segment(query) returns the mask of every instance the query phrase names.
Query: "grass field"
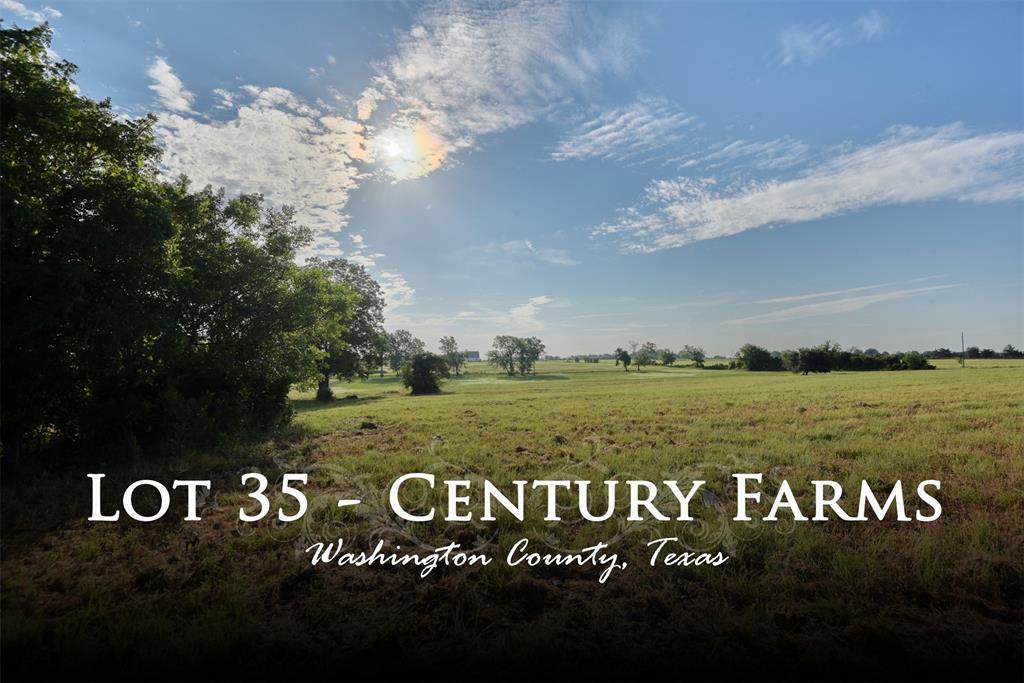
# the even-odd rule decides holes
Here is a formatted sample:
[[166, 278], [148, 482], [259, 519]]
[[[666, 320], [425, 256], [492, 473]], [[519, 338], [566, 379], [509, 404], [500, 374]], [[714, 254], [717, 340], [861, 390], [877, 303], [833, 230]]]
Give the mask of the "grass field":
[[[273, 645], [284, 642], [306, 654], [310, 673], [401, 652], [410, 665], [439, 666], [451, 655], [465, 666], [494, 667], [493, 677], [540, 657], [558, 662], [546, 676], [607, 657], [634, 672], [670, 656], [705, 676], [726, 652], [735, 653], [734, 672], [801, 666], [806, 677], [842, 666], [853, 677], [878, 662], [897, 661], [920, 677], [956, 677], [966, 662], [989, 661], [992, 675], [1011, 674], [1020, 662], [1024, 595], [1024, 361], [978, 360], [964, 369], [943, 360], [936, 371], [802, 375], [652, 367], [626, 374], [612, 364], [539, 363], [536, 377], [507, 378], [480, 364], [445, 385], [443, 395], [411, 398], [393, 376], [333, 386], [339, 400], [325, 406], [296, 391], [296, 423], [286, 438], [163, 462], [59, 470], [39, 467], [4, 489], [3, 647], [17, 672], [72, 661], [83, 670], [104, 671], [112, 657], [125, 677], [157, 661], [173, 661], [168, 676], [227, 648], [247, 663], [237, 673], [273, 671]], [[402, 523], [386, 510], [387, 487], [397, 475], [417, 471], [504, 485], [514, 479], [705, 479], [712, 495], [702, 500], [699, 523], [623, 523], [620, 515], [604, 523], [544, 522], [540, 513], [491, 523]], [[884, 491], [896, 481], [942, 480], [943, 517], [935, 523], [736, 523], [721, 511], [732, 472], [764, 472], [768, 491], [786, 478], [805, 502], [813, 479], [832, 479], [852, 488], [863, 478]], [[467, 546], [503, 549], [520, 536], [550, 548], [573, 548], [608, 540], [636, 565], [600, 586], [592, 569], [523, 570], [502, 565], [441, 572], [420, 580], [410, 568], [370, 571], [310, 566], [302, 550], [312, 541], [342, 538], [360, 547], [379, 537], [414, 548], [455, 540]], [[215, 495], [205, 502], [202, 523], [89, 524], [87, 471], [107, 471], [111, 485], [144, 477], [213, 478]], [[238, 523], [237, 507], [246, 503], [237, 475], [255, 468], [267, 473], [310, 472], [310, 510], [302, 524]], [[647, 568], [640, 552], [647, 540], [678, 535], [695, 548], [721, 549], [733, 558], [722, 568]], [[360, 497], [362, 506], [340, 510], [333, 503], [340, 497]], [[789, 651], [790, 662], [764, 662], [758, 657]], [[47, 660], [26, 659], [25, 652], [48, 652]], [[425, 491], [421, 506], [441, 499]]]

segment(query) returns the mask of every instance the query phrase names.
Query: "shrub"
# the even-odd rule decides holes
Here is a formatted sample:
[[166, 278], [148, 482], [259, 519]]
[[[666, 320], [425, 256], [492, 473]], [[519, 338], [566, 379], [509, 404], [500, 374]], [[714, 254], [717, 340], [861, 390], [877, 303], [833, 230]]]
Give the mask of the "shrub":
[[916, 351], [912, 351], [903, 355], [900, 361], [902, 367], [909, 370], [918, 370], [933, 369], [936, 367], [930, 364], [924, 355]]
[[423, 352], [415, 355], [405, 363], [402, 369], [403, 383], [415, 395], [439, 393], [441, 390], [440, 385], [442, 380], [449, 377], [449, 370], [447, 361], [443, 357], [427, 352]]
[[811, 372], [818, 373], [829, 373], [832, 369], [832, 357], [827, 348], [820, 346], [812, 348], [803, 348], [799, 350], [799, 355], [797, 367], [797, 371], [806, 375]]
[[737, 363], [739, 367], [743, 367], [752, 371], [767, 371], [782, 370], [782, 363], [781, 359], [774, 356], [766, 349], [749, 343], [743, 345], [737, 353]]

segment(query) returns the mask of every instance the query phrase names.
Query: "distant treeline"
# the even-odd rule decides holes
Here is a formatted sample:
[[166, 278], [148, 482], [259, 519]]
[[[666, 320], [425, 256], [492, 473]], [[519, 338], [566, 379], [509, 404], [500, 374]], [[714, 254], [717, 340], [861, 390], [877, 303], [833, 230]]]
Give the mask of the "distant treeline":
[[[864, 350], [853, 348], [844, 350], [837, 344], [827, 341], [817, 346], [777, 352], [772, 352], [752, 344], [745, 344], [728, 365], [720, 364], [714, 369], [727, 367], [740, 368], [756, 371], [780, 371], [787, 370], [804, 374], [837, 371], [918, 370], [935, 369], [928, 359], [960, 358], [960, 354], [955, 354], [948, 349], [940, 349], [923, 353], [915, 351], [890, 353], [871, 348]], [[1023, 354], [1011, 345], [1007, 345], [1001, 354], [990, 350], [981, 351], [976, 347], [967, 348], [967, 358], [1023, 358]]]
[[[854, 347], [845, 350], [835, 343], [827, 341], [817, 346], [795, 350], [774, 351], [749, 343], [742, 346], [730, 360], [717, 355], [712, 358], [721, 361], [705, 366], [705, 354], [702, 348], [689, 345], [677, 352], [667, 349], [659, 349], [652, 341], [641, 344], [629, 342], [630, 350], [619, 348], [610, 353], [567, 356], [564, 360], [587, 363], [597, 363], [603, 360], [611, 360], [627, 369], [631, 366], [638, 371], [645, 365], [658, 364], [671, 367], [678, 360], [688, 361], [691, 365], [713, 370], [744, 369], [755, 371], [791, 371], [805, 374], [838, 371], [919, 370], [935, 368], [927, 361], [931, 359], [960, 359], [961, 355], [943, 347], [931, 351], [885, 352], [873, 348], [861, 349]], [[1024, 353], [1011, 345], [1006, 345], [1001, 352], [968, 346], [964, 355], [968, 359], [1000, 358], [1011, 359], [1024, 359]], [[549, 359], [564, 359], [548, 355]]]
[[962, 355], [968, 359], [994, 359], [998, 358], [1009, 359], [1020, 359], [1024, 358], [1024, 351], [1018, 350], [1013, 345], [1007, 344], [1000, 353], [992, 349], [981, 349], [976, 346], [968, 346], [963, 353], [954, 351], [947, 348], [941, 348], [924, 352], [925, 357], [933, 359], [947, 359], [960, 358]]

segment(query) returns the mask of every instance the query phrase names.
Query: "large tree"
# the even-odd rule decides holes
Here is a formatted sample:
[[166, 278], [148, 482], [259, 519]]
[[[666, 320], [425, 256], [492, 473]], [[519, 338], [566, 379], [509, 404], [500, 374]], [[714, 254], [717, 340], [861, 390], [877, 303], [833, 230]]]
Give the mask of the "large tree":
[[[132, 119], [115, 115], [109, 101], [96, 102], [78, 95], [72, 79], [77, 68], [65, 61], [54, 61], [49, 50], [51, 30], [45, 24], [31, 29], [0, 29], [0, 152], [2, 240], [2, 426], [5, 463], [15, 459], [27, 440], [53, 433], [74, 436], [87, 427], [85, 417], [116, 396], [131, 411], [133, 396], [142, 389], [138, 379], [153, 372], [154, 362], [146, 343], [162, 331], [161, 311], [151, 303], [168, 289], [168, 276], [163, 267], [165, 243], [173, 230], [170, 214], [164, 210], [164, 193], [154, 170], [159, 151], [152, 137], [153, 118]], [[111, 429], [132, 418], [119, 411], [111, 414]]]
[[296, 225], [290, 209], [266, 209], [258, 194], [229, 199], [209, 188], [193, 193], [185, 179], [165, 184], [155, 169], [160, 152], [152, 137], [153, 117], [134, 119], [114, 114], [109, 102], [96, 102], [79, 95], [72, 79], [76, 67], [50, 57], [50, 31], [45, 25], [31, 29], [0, 29], [0, 152], [2, 240], [2, 415], [3, 463], [10, 463], [27, 444], [66, 441], [104, 446], [92, 452], [131, 451], [151, 444], [165, 447], [213, 440], [226, 433], [272, 428], [290, 418], [289, 387], [316, 379], [324, 341], [339, 338], [353, 301], [348, 286], [331, 282], [323, 270], [296, 267], [294, 254], [311, 239], [309, 231]]
[[383, 326], [385, 299], [379, 284], [373, 279], [362, 265], [342, 258], [326, 259], [314, 258], [307, 261], [310, 267], [318, 268], [325, 271], [333, 282], [345, 284], [359, 296], [339, 343], [335, 344], [325, 343], [324, 348], [326, 355], [321, 368], [322, 376], [319, 382], [318, 398], [325, 401], [331, 398], [329, 383], [332, 375], [348, 379], [363, 377], [380, 368], [379, 357], [379, 341], [384, 332]]
[[[310, 240], [310, 230], [296, 225], [290, 208], [268, 209], [259, 195], [244, 195], [229, 201], [209, 188], [191, 194], [184, 182], [174, 187], [173, 210], [177, 231], [169, 246], [171, 272], [176, 273], [170, 299], [179, 334], [169, 335], [175, 346], [174, 385], [186, 385], [187, 411], [200, 411], [221, 429], [259, 429], [289, 416], [287, 393], [292, 384], [310, 384], [320, 379], [328, 349], [340, 346], [357, 296], [347, 284], [333, 280], [325, 269], [297, 267], [294, 254]], [[204, 400], [215, 402], [204, 408]]]
[[490, 363], [501, 369], [509, 376], [514, 376], [516, 372], [516, 366], [518, 346], [516, 337], [509, 335], [497, 335], [492, 342], [492, 348], [488, 353], [488, 358]]
[[545, 346], [539, 338], [535, 337], [529, 337], [527, 338], [516, 338], [515, 346], [516, 364], [521, 375], [525, 375], [531, 372], [535, 374], [535, 369], [536, 363], [542, 356], [545, 350]]

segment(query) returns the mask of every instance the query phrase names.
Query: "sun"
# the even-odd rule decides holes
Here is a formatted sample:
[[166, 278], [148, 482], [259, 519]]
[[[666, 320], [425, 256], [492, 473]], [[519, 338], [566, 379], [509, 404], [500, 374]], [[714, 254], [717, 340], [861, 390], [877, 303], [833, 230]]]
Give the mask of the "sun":
[[406, 180], [424, 176], [440, 166], [445, 156], [445, 146], [441, 138], [433, 132], [426, 123], [420, 121], [413, 124], [392, 126], [377, 136], [374, 142], [374, 150], [378, 161], [384, 164], [395, 180]]

